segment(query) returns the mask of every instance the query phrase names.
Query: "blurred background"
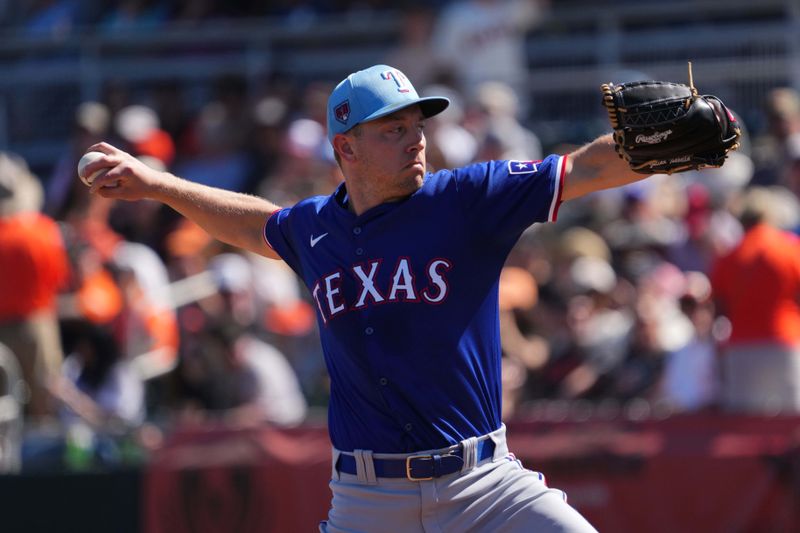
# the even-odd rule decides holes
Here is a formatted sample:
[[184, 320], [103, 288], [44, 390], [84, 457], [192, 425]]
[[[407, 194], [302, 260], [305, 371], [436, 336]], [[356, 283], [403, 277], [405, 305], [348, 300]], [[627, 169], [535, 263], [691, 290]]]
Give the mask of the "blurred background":
[[557, 223], [531, 227], [511, 254], [500, 281], [504, 411], [511, 447], [528, 468], [542, 471], [600, 531], [800, 532], [800, 40], [800, 4], [795, 0], [463, 0], [459, 1], [315, 0], [0, 0], [0, 469], [1, 531], [228, 532], [311, 531], [328, 513], [330, 454], [325, 426], [328, 386], [310, 295], [287, 266], [226, 247], [169, 209], [151, 202], [118, 203], [89, 195], [76, 176], [77, 161], [89, 145], [107, 139], [154, 166], [198, 182], [266, 197], [283, 206], [333, 189], [342, 180], [324, 131], [326, 98], [336, 83], [353, 70], [384, 62], [405, 72], [421, 94], [446, 94], [453, 104], [427, 128], [430, 167], [447, 168], [487, 159], [533, 159], [573, 150], [610, 129], [599, 91], [600, 83], [658, 79], [687, 83], [689, 59], [699, 93], [720, 96], [743, 124], [743, 145], [722, 168], [660, 177], [564, 204]]

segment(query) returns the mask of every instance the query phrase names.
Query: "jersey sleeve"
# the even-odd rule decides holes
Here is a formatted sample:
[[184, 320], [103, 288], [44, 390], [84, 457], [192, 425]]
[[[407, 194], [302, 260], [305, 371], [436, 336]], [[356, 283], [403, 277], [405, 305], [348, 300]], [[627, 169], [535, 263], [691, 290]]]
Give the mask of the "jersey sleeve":
[[264, 228], [264, 237], [266, 242], [293, 270], [299, 274], [301, 273], [299, 260], [294, 243], [293, 234], [292, 230], [293, 226], [292, 208], [283, 208], [276, 211], [266, 220]]
[[552, 222], [557, 219], [559, 207], [561, 203], [567, 156], [551, 155], [541, 161], [498, 160], [475, 164], [454, 171], [462, 205], [469, 221], [474, 224], [473, 231], [487, 235], [517, 237], [530, 225], [537, 222]]

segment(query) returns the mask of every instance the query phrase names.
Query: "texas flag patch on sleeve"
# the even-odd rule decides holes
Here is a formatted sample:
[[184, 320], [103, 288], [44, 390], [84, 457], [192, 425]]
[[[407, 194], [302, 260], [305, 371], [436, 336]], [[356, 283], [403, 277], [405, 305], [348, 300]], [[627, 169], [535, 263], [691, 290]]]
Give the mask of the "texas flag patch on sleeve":
[[509, 174], [524, 174], [537, 172], [537, 165], [541, 161], [529, 161], [510, 160], [508, 163], [508, 170]]

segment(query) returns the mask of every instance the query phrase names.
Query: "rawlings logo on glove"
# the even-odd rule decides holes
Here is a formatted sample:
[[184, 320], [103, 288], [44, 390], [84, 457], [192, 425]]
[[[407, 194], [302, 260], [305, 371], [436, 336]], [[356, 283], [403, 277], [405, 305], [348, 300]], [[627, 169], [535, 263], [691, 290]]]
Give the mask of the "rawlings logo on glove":
[[603, 103], [607, 109], [614, 134], [615, 147], [620, 157], [626, 160], [632, 170], [644, 174], [677, 172], [722, 166], [729, 151], [739, 148], [740, 129], [736, 119], [719, 98], [709, 95], [699, 95], [693, 85], [690, 64], [689, 69], [690, 85], [656, 81], [644, 81], [622, 84], [602, 84]]
[[672, 133], [672, 130], [667, 130], [667, 131], [656, 133], [652, 135], [637, 135], [635, 141], [638, 144], [656, 144], [665, 141], [668, 136]]

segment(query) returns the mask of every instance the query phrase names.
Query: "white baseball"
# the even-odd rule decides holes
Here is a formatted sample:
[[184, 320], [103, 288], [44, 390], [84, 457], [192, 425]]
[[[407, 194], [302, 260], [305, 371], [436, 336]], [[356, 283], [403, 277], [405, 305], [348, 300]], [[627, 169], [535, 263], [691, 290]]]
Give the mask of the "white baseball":
[[101, 152], [91, 151], [84, 154], [79, 160], [77, 168], [78, 176], [85, 185], [90, 186], [96, 177], [104, 173], [108, 169], [103, 169], [96, 171], [89, 176], [85, 176], [84, 173], [85, 167], [105, 155]]

